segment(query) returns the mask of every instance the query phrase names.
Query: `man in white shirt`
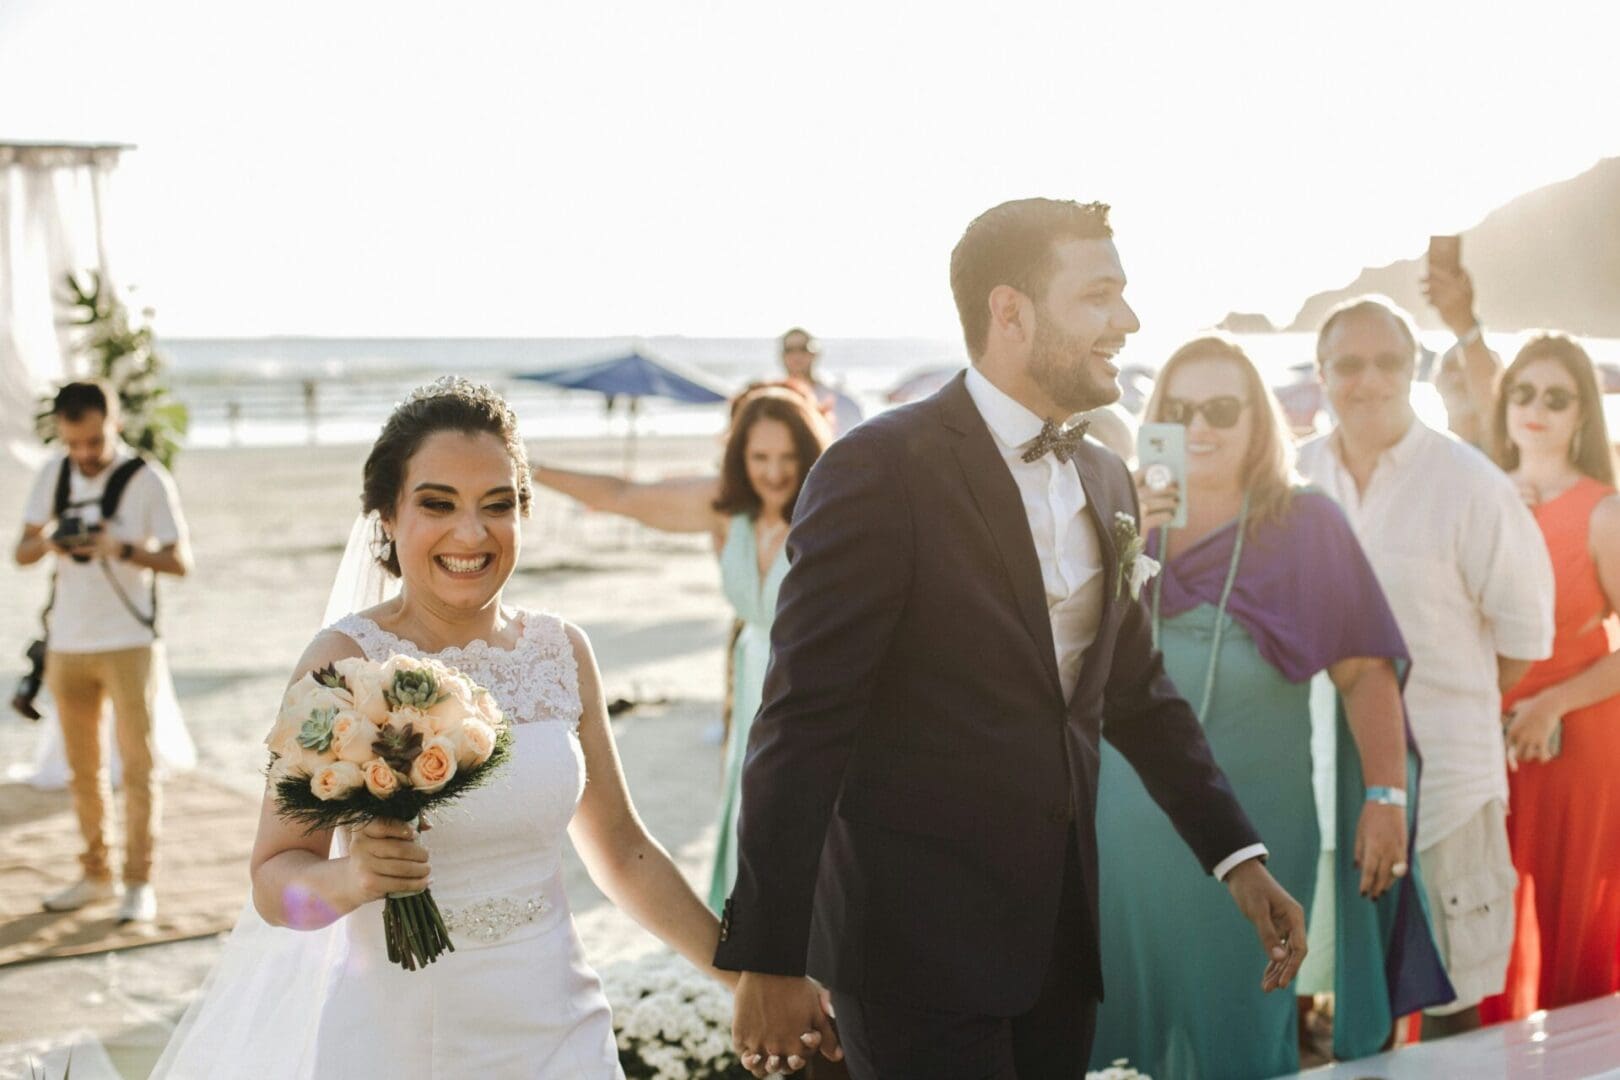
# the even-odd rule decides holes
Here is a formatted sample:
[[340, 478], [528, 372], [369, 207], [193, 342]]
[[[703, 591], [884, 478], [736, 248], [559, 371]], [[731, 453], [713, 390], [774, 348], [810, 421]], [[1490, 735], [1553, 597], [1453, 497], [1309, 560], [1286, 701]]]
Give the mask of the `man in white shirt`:
[[[23, 531], [14, 555], [21, 566], [55, 556], [52, 601], [48, 612], [45, 678], [60, 719], [75, 808], [85, 843], [82, 880], [44, 899], [46, 910], [69, 911], [122, 894], [119, 921], [151, 921], [157, 913], [151, 878], [160, 811], [152, 745], [153, 647], [156, 636], [156, 573], [185, 575], [192, 565], [185, 527], [173, 481], [159, 463], [136, 458], [122, 439], [117, 393], [98, 381], [63, 385], [53, 404], [54, 423], [65, 453], [53, 456], [39, 472], [27, 505]], [[126, 848], [121, 889], [112, 879], [106, 819], [111, 790], [99, 731], [103, 704], [112, 700], [125, 789]]]
[[1554, 587], [1550, 562], [1540, 531], [1506, 476], [1478, 450], [1419, 421], [1408, 404], [1418, 346], [1407, 316], [1380, 298], [1359, 298], [1337, 308], [1324, 322], [1317, 338], [1320, 375], [1338, 423], [1334, 431], [1301, 448], [1299, 470], [1340, 503], [1364, 548], [1394, 611], [1413, 660], [1404, 696], [1423, 763], [1417, 847], [1440, 950], [1458, 997], [1452, 1004], [1427, 1011], [1425, 1034], [1442, 1036], [1478, 1026], [1478, 1002], [1502, 988], [1514, 932], [1513, 895], [1516, 882], [1504, 827], [1508, 792], [1501, 724], [1501, 693], [1520, 678], [1532, 662], [1551, 655]]
[[[952, 255], [951, 281], [973, 367], [930, 398], [873, 417], [832, 444], [806, 478], [788, 541], [792, 563], [780, 594], [763, 705], [752, 730], [744, 776], [737, 885], [724, 910], [716, 966], [740, 972], [733, 1037], [754, 1074], [797, 1068], [817, 1040], [840, 1039], [855, 1080], [1002, 1076], [1083, 1077], [1101, 985], [1095, 809], [1101, 736], [1121, 750], [1209, 874], [1223, 881], [1260, 940], [1266, 991], [1287, 986], [1305, 953], [1304, 914], [1262, 865], [1267, 853], [1214, 760], [1196, 717], [1165, 676], [1140, 594], [1134, 484], [1120, 459], [1067, 423], [1072, 416], [1118, 398], [1116, 355], [1137, 325], [1104, 205], [1030, 198], [993, 207], [970, 224]], [[831, 990], [839, 1030], [827, 1029], [809, 973]]]
[[805, 329], [794, 327], [785, 332], [780, 339], [781, 360], [784, 371], [789, 378], [808, 385], [815, 394], [819, 405], [833, 430], [834, 437], [847, 433], [863, 420], [863, 412], [859, 404], [849, 395], [842, 390], [818, 381], [815, 375], [815, 367], [820, 357], [821, 350], [819, 342]]

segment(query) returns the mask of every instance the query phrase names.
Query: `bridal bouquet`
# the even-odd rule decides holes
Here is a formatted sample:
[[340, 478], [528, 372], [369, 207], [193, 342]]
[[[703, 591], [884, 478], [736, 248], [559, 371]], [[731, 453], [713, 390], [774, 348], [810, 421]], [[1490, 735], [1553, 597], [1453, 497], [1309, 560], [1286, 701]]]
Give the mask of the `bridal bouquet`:
[[[285, 693], [275, 725], [266, 741], [271, 753], [269, 772], [280, 814], [314, 831], [359, 827], [379, 817], [419, 824], [423, 813], [483, 783], [510, 755], [511, 731], [491, 694], [454, 669], [432, 660], [397, 655], [382, 663], [357, 658], [343, 660], [298, 679]], [[431, 962], [453, 945], [430, 891], [388, 896], [383, 909], [389, 958], [409, 971]]]

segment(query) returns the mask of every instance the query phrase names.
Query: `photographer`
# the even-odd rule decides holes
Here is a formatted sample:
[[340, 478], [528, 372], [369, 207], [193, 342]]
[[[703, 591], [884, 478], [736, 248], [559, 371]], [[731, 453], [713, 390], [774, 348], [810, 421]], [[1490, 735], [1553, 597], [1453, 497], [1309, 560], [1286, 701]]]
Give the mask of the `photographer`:
[[124, 770], [126, 842], [119, 921], [151, 921], [157, 912], [150, 880], [160, 813], [152, 744], [153, 644], [156, 638], [156, 574], [186, 575], [192, 562], [174, 482], [160, 464], [137, 457], [120, 437], [121, 423], [117, 394], [101, 382], [72, 382], [59, 389], [51, 414], [65, 454], [54, 456], [36, 476], [15, 558], [24, 567], [55, 555], [52, 599], [47, 608], [43, 681], [56, 703], [71, 777], [70, 785], [85, 844], [82, 880], [44, 899], [47, 911], [70, 911], [120, 894], [109, 869], [106, 812], [111, 793], [99, 731], [103, 704], [110, 697]]

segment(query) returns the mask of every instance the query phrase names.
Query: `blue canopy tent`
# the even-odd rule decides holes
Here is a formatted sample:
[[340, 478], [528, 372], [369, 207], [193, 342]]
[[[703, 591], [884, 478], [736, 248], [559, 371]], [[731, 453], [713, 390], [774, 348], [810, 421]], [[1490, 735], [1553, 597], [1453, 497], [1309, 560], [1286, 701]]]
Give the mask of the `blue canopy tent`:
[[654, 359], [640, 351], [633, 351], [624, 356], [572, 366], [520, 374], [516, 378], [544, 383], [566, 389], [594, 391], [603, 395], [610, 413], [620, 397], [628, 399], [629, 426], [626, 445], [625, 470], [627, 477], [634, 457], [636, 422], [641, 398], [650, 396], [697, 404], [719, 403], [728, 400], [728, 395], [699, 371], [665, 360]]

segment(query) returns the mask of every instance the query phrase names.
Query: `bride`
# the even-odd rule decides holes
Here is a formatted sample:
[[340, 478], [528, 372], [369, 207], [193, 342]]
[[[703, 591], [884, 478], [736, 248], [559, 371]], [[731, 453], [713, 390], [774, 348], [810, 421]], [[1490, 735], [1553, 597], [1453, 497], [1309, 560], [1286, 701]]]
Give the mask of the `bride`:
[[[531, 496], [528, 464], [512, 411], [495, 392], [458, 378], [415, 390], [387, 421], [364, 467], [362, 504], [381, 530], [376, 562], [401, 585], [397, 597], [335, 621], [311, 641], [292, 678], [349, 656], [381, 660], [398, 653], [438, 658], [492, 691], [514, 728], [513, 758], [485, 786], [462, 797], [417, 836], [403, 824], [375, 822], [354, 833], [309, 833], [282, 819], [267, 794], [251, 859], [252, 901], [219, 963], [159, 1062], [155, 1076], [387, 1076], [398, 1079], [475, 1075], [589, 1079], [621, 1076], [608, 1007], [596, 976], [585, 963], [562, 888], [561, 856], [565, 829], [603, 893], [698, 967], [730, 985], [736, 975], [712, 968], [719, 925], [636, 815], [622, 775], [589, 642], [579, 629], [553, 616], [505, 606], [501, 592], [515, 565]], [[422, 970], [408, 972], [387, 961], [381, 899], [390, 892], [417, 891], [430, 882], [456, 948]]]

